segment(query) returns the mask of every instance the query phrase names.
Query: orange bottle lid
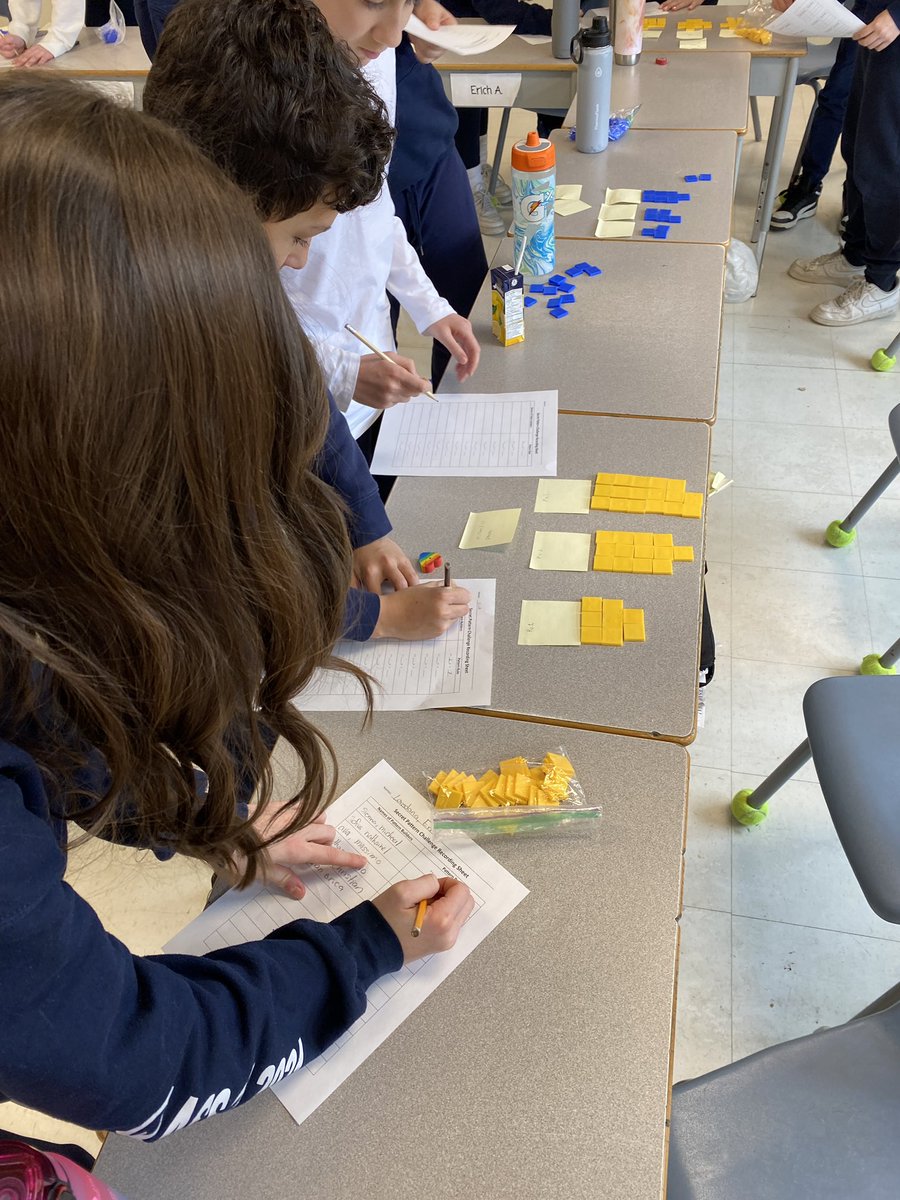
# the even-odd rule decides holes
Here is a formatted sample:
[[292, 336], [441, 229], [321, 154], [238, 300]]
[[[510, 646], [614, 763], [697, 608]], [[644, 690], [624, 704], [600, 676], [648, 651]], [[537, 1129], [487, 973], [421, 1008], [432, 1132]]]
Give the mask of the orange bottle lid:
[[555, 150], [553, 144], [547, 139], [541, 139], [536, 131], [532, 131], [527, 134], [525, 141], [517, 143], [513, 148], [511, 156], [512, 167], [517, 170], [527, 172], [540, 172], [555, 166]]

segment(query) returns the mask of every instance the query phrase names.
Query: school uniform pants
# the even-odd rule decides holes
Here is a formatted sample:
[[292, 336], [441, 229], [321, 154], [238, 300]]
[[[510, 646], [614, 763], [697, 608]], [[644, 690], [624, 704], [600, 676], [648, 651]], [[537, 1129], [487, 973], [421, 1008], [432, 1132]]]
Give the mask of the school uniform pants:
[[830, 169], [835, 150], [841, 135], [854, 73], [857, 44], [851, 37], [840, 38], [836, 58], [828, 77], [820, 92], [807, 144], [801, 162], [801, 171], [806, 182], [815, 187], [821, 184]]
[[[487, 272], [487, 263], [471, 189], [466, 172], [456, 147], [452, 145], [438, 161], [427, 177], [402, 191], [391, 189], [396, 212], [404, 226], [426, 274], [439, 294], [461, 315], [468, 316]], [[432, 356], [432, 382], [437, 386], [450, 360], [450, 354], [441, 343], [434, 342]], [[397, 302], [391, 297], [391, 310], [395, 333], [399, 309]]]
[[175, 7], [177, 0], [133, 0], [136, 19], [140, 30], [141, 39], [148, 57], [153, 59], [162, 30], [164, 22], [170, 11]]
[[894, 289], [900, 264], [900, 37], [879, 53], [859, 46], [845, 121], [841, 148], [847, 167], [846, 199], [848, 216], [844, 253], [851, 265], [865, 265], [866, 279], [886, 292]]

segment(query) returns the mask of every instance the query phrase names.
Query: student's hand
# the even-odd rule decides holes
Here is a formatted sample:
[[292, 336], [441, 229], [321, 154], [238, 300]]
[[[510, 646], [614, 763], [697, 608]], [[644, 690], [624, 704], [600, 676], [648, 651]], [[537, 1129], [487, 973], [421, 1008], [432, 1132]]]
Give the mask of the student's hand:
[[431, 382], [419, 376], [414, 361], [391, 352], [388, 356], [392, 362], [386, 362], [376, 355], [361, 355], [356, 387], [353, 396], [357, 402], [379, 410], [387, 409], [398, 403], [403, 403], [431, 388]]
[[381, 597], [380, 614], [371, 637], [407, 640], [429, 640], [439, 636], [469, 612], [471, 597], [466, 589], [453, 586], [446, 588], [438, 584], [413, 586]]
[[771, 0], [773, 9], [778, 12], [785, 12], [792, 4], [795, 0]]
[[660, 11], [665, 12], [692, 11], [702, 4], [703, 0], [663, 0], [660, 4]]
[[26, 47], [25, 40], [16, 35], [5, 35], [0, 38], [0, 56], [6, 59], [13, 59], [22, 54]]
[[[456, 24], [458, 19], [436, 0], [420, 0], [415, 9], [416, 15], [429, 29], [436, 30], [443, 26]], [[443, 49], [419, 38], [410, 36], [410, 40], [417, 58], [424, 63], [432, 63], [443, 55]]]
[[44, 65], [55, 57], [52, 53], [39, 45], [35, 45], [21, 53], [13, 61], [13, 67], [38, 67]]
[[[359, 869], [368, 863], [364, 856], [339, 849], [333, 845], [336, 835], [336, 829], [325, 822], [324, 812], [305, 827], [266, 849], [256, 878], [278, 888], [293, 899], [302, 899], [307, 889], [295, 873], [298, 868], [311, 865], [331, 866], [348, 869]], [[288, 823], [292, 810], [268, 819], [265, 811], [261, 816], [260, 833], [264, 836], [270, 836]], [[242, 857], [238, 855], [236, 865], [238, 872], [245, 866]], [[240, 875], [223, 872], [236, 880]]]
[[[474, 899], [468, 887], [460, 881], [450, 877], [426, 876], [398, 883], [371, 901], [395, 933], [401, 945], [405, 964], [438, 952], [449, 950], [455, 945], [459, 932], [474, 908]], [[418, 902], [423, 899], [430, 900], [419, 937], [413, 937], [411, 931], [415, 921]]]
[[371, 592], [379, 593], [385, 581], [399, 591], [418, 583], [418, 575], [410, 560], [398, 545], [390, 538], [385, 536], [353, 551], [353, 572], [356, 580], [362, 587]]
[[466, 318], [455, 313], [434, 323], [426, 329], [426, 333], [442, 343], [450, 352], [457, 363], [456, 370], [457, 379], [462, 381], [470, 377], [476, 370], [480, 356], [480, 347], [470, 323]]
[[886, 8], [868, 24], [854, 34], [853, 38], [862, 46], [874, 51], [881, 51], [891, 44], [900, 34], [900, 30], [889, 12]]

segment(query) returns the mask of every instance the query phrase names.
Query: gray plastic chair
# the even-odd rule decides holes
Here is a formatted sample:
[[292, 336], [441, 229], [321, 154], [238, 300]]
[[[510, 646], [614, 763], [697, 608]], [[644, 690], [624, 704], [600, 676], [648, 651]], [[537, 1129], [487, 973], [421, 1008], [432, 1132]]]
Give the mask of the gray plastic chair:
[[[743, 789], [732, 799], [732, 813], [742, 825], [759, 825], [767, 814], [769, 800], [811, 756], [837, 835], [869, 905], [883, 919], [900, 925], [900, 678], [852, 676], [820, 679], [804, 695], [803, 710], [808, 736], [755, 790]], [[900, 1178], [895, 1195], [900, 1196]]]
[[884, 1009], [883, 1003], [897, 996], [897, 989], [846, 1024], [774, 1046], [694, 1080], [681, 1082], [672, 1089], [667, 1200], [892, 1200], [900, 1194], [900, 1002]]

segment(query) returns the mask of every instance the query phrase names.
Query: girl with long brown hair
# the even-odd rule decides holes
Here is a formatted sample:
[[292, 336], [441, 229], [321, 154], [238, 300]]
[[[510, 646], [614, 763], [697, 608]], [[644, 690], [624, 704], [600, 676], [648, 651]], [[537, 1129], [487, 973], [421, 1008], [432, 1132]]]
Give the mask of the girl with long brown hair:
[[[294, 835], [318, 814], [334, 792], [331, 748], [290, 701], [330, 657], [341, 627], [350, 574], [350, 549], [340, 503], [310, 469], [324, 437], [328, 410], [319, 368], [281, 292], [268, 247], [247, 199], [175, 132], [59, 77], [0, 76], [0, 409], [6, 449], [0, 496], [0, 1094], [83, 1125], [131, 1132], [146, 1139], [251, 1098], [273, 1075], [272, 1064], [302, 1065], [340, 1035], [363, 1012], [367, 985], [409, 958], [451, 946], [473, 903], [463, 884], [429, 877], [397, 885], [328, 925], [297, 920], [258, 942], [200, 957], [134, 958], [63, 881], [65, 822], [73, 819], [90, 834], [193, 855], [248, 882], [266, 872], [274, 839]], [[273, 814], [269, 746], [280, 736], [297, 755], [297, 794]], [[421, 898], [433, 899], [421, 938], [411, 940], [411, 912]], [[252, 820], [240, 801], [255, 784], [258, 798]]]

